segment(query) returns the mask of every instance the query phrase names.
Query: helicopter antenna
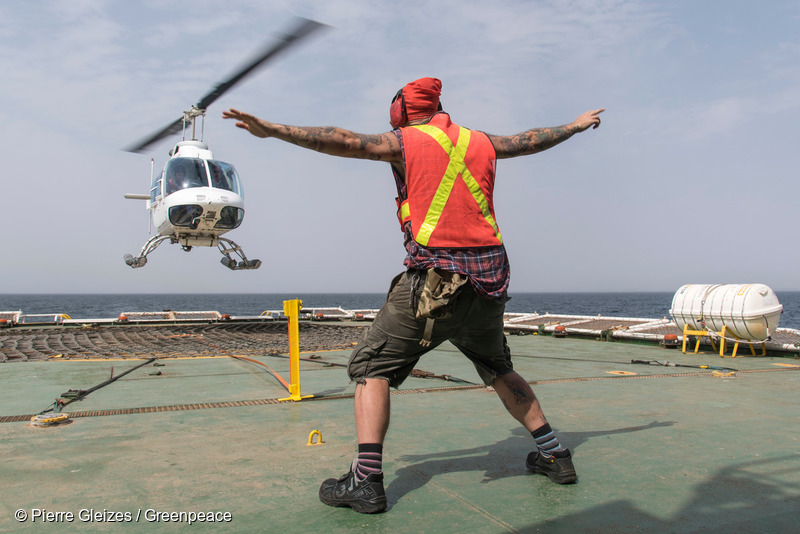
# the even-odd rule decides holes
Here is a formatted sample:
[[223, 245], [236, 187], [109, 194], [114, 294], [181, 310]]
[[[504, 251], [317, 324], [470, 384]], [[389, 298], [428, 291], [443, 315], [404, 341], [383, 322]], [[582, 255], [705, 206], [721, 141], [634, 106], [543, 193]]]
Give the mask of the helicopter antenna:
[[[207, 108], [215, 101], [255, 69], [293, 44], [326, 25], [309, 19], [300, 18], [296, 26], [288, 33], [280, 37], [278, 42], [266, 47], [252, 60], [201, 98], [190, 110], [184, 112], [184, 115], [157, 132], [133, 145], [125, 148], [126, 151], [140, 153], [152, 144], [166, 137], [186, 130], [186, 122], [191, 120], [192, 128], [192, 138], [196, 137], [194, 121], [198, 116], [204, 116]], [[203, 129], [201, 125], [201, 133]]]
[[[149, 213], [148, 216], [148, 234], [149, 236], [152, 232], [153, 219], [151, 213]], [[154, 168], [154, 162], [155, 162], [154, 158], [151, 158], [150, 164], [151, 170], [151, 183], [153, 183], [155, 169]]]

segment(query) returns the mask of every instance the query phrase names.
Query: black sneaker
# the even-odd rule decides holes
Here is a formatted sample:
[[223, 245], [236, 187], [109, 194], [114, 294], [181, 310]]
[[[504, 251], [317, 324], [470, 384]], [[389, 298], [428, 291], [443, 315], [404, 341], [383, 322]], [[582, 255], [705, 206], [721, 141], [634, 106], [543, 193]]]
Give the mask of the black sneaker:
[[383, 482], [383, 474], [371, 474], [361, 482], [356, 482], [353, 471], [349, 471], [338, 479], [327, 479], [320, 485], [319, 498], [324, 504], [337, 507], [347, 506], [360, 513], [378, 513], [386, 510], [387, 504]]
[[534, 473], [546, 475], [550, 480], [559, 484], [572, 484], [577, 482], [577, 475], [571, 457], [571, 453], [567, 450], [568, 455], [564, 457], [546, 456], [536, 451], [531, 452], [528, 456], [526, 462], [526, 467]]

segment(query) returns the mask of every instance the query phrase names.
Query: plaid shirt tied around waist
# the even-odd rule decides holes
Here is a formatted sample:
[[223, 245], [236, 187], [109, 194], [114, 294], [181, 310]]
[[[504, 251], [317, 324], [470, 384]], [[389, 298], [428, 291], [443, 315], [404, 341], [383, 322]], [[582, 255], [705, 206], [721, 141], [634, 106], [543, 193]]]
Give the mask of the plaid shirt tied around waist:
[[507, 293], [510, 277], [510, 267], [504, 246], [473, 248], [428, 248], [420, 245], [414, 241], [409, 223], [404, 229], [404, 243], [407, 253], [404, 263], [408, 268], [424, 270], [431, 268], [437, 268], [450, 272], [458, 273], [467, 276], [471, 285], [482, 298], [508, 300]]

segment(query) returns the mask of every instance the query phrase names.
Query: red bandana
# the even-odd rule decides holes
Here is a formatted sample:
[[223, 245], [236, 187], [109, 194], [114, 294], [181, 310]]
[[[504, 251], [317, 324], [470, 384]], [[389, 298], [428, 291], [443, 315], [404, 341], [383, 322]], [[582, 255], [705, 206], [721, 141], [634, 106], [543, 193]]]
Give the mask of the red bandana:
[[403, 126], [410, 121], [428, 118], [439, 110], [439, 97], [441, 93], [441, 80], [434, 78], [426, 77], [411, 82], [404, 86], [395, 97], [390, 108], [390, 122], [393, 128]]
[[403, 88], [403, 94], [405, 102], [407, 116], [409, 121], [427, 118], [434, 114], [438, 109], [442, 85], [440, 80], [435, 78], [425, 77], [409, 83]]

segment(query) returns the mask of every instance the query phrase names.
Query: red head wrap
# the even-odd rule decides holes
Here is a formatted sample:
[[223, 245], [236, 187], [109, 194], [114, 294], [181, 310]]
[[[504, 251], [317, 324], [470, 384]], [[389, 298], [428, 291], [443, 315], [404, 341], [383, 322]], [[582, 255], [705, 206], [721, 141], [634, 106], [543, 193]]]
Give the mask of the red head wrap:
[[395, 97], [390, 108], [390, 123], [395, 128], [403, 126], [410, 121], [428, 118], [442, 108], [439, 101], [442, 85], [439, 79], [427, 77], [411, 82], [404, 86]]

